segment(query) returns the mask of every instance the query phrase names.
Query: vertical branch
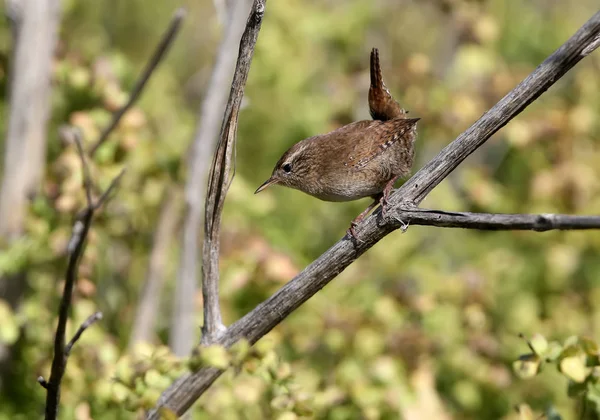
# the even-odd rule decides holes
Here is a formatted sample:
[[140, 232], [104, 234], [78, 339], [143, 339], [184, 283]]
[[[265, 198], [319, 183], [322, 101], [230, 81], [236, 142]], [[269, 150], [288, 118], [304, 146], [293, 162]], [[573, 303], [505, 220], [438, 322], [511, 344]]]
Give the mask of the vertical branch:
[[165, 274], [169, 253], [181, 215], [181, 195], [179, 189], [169, 185], [169, 190], [164, 198], [153, 239], [152, 249], [149, 257], [148, 270], [139, 301], [133, 325], [129, 342], [130, 347], [139, 342], [147, 342], [151, 341], [153, 329], [156, 321]]
[[182, 252], [174, 300], [170, 344], [174, 353], [180, 356], [187, 356], [194, 345], [195, 313], [194, 301], [196, 293], [197, 275], [197, 263], [199, 256], [198, 236], [201, 230], [202, 206], [205, 195], [206, 178], [210, 167], [211, 157], [218, 139], [235, 61], [237, 49], [250, 4], [248, 0], [239, 0], [232, 4], [225, 23], [225, 33], [217, 54], [208, 89], [200, 110], [199, 123], [192, 147], [185, 193], [186, 207], [184, 219]]
[[9, 7], [13, 24], [15, 45], [11, 70], [8, 127], [5, 140], [4, 169], [0, 191], [0, 238], [10, 241], [20, 236], [22, 231], [28, 196], [37, 189], [45, 166], [46, 133], [50, 110], [50, 103], [52, 59], [56, 45], [61, 3], [57, 0], [43, 0], [39, 1], [9, 2]]
[[225, 329], [222, 324], [219, 303], [219, 263], [221, 218], [225, 198], [233, 177], [234, 170], [231, 159], [235, 148], [239, 111], [255, 46], [263, 19], [266, 0], [255, 0], [243, 34], [240, 43], [239, 53], [221, 133], [221, 137], [217, 147], [209, 178], [205, 212], [205, 234], [203, 252], [203, 278], [202, 287], [204, 302], [204, 324], [202, 330], [202, 344], [209, 344], [216, 342]]
[[[8, 116], [6, 136], [4, 140], [4, 161], [0, 194], [0, 241], [8, 246], [22, 235], [29, 196], [37, 191], [45, 167], [46, 145], [47, 138], [46, 133], [50, 110], [52, 59], [56, 45], [58, 28], [60, 17], [60, 0], [23, 1], [6, 0], [6, 13], [11, 24], [13, 47], [9, 76], [10, 90], [8, 102]], [[0, 297], [14, 307], [19, 305], [25, 289], [26, 272], [0, 276]], [[8, 346], [0, 343], [0, 376], [10, 368], [10, 350]], [[5, 386], [4, 381], [0, 380], [0, 389]]]

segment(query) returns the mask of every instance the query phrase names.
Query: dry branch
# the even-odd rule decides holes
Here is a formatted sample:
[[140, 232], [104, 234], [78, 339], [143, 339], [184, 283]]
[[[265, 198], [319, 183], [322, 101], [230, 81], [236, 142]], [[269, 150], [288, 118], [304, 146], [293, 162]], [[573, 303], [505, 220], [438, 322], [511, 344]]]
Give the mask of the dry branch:
[[101, 313], [96, 313], [89, 317], [80, 327], [69, 343], [65, 344], [66, 327], [69, 315], [73, 291], [78, 277], [78, 271], [80, 259], [83, 254], [86, 239], [89, 232], [95, 211], [103, 204], [117, 185], [123, 174], [123, 171], [114, 179], [104, 194], [95, 203], [92, 198], [92, 185], [89, 168], [84, 155], [79, 132], [75, 129], [66, 130], [62, 129], [62, 135], [71, 143], [75, 143], [81, 160], [83, 175], [83, 184], [86, 196], [86, 207], [80, 214], [74, 225], [72, 234], [68, 246], [68, 262], [66, 271], [64, 288], [59, 307], [59, 312], [54, 344], [54, 356], [52, 361], [50, 378], [46, 382], [43, 377], [38, 377], [38, 382], [47, 390], [45, 412], [46, 420], [57, 419], [59, 406], [61, 382], [65, 372], [68, 357], [73, 346], [83, 333], [92, 323], [101, 318]]
[[530, 230], [541, 232], [552, 230], [573, 230], [600, 229], [600, 216], [585, 216], [554, 214], [496, 214], [461, 212], [446, 212], [433, 210], [417, 209], [407, 210], [399, 209], [394, 215], [393, 219], [388, 222], [405, 231], [409, 225], [414, 225], [485, 230]]
[[[224, 24], [225, 32], [218, 50], [209, 85], [201, 106], [197, 129], [191, 150], [185, 190], [186, 207], [182, 232], [182, 250], [174, 300], [170, 334], [170, 345], [175, 355], [188, 356], [196, 342], [195, 326], [195, 299], [198, 279], [199, 237], [204, 206], [207, 178], [222, 125], [224, 112], [240, 40], [249, 8], [249, 0], [238, 0], [232, 4], [228, 14], [230, 18]], [[210, 287], [217, 297], [213, 299], [211, 293], [205, 300], [205, 319], [209, 319], [210, 331], [222, 330], [218, 304], [218, 284], [216, 289]], [[206, 288], [209, 282], [203, 282], [203, 288]]]
[[[355, 243], [346, 237], [338, 242], [272, 296], [229, 327], [218, 343], [228, 347], [244, 337], [253, 344], [271, 330], [292, 312], [325, 286], [355, 260], [385, 236], [399, 227], [403, 209], [415, 210], [420, 214], [427, 214], [427, 211], [417, 210], [415, 205], [421, 202], [427, 194], [467, 157], [550, 87], [578, 62], [597, 47], [600, 34], [600, 12], [598, 12], [555, 52], [533, 71], [530, 75], [424, 167], [392, 195], [384, 223], [378, 226], [380, 211], [370, 216], [359, 228], [360, 241]], [[179, 415], [183, 414], [203, 393], [223, 371], [215, 368], [203, 368], [196, 372], [184, 375], [164, 392], [157, 407], [166, 407]], [[152, 410], [146, 418], [160, 419], [159, 410]], [[446, 216], [459, 217], [448, 212]], [[437, 212], [440, 217], [445, 212]]]
[[101, 145], [106, 141], [111, 132], [115, 129], [122, 117], [131, 107], [137, 100], [143, 91], [146, 84], [154, 72], [158, 65], [163, 59], [173, 43], [178, 33], [186, 13], [185, 8], [178, 8], [175, 13], [167, 30], [161, 39], [148, 63], [140, 76], [136, 82], [133, 88], [127, 103], [114, 113], [111, 122], [105, 128], [100, 135], [98, 139], [91, 148], [89, 152], [90, 156], [93, 156]]
[[202, 287], [204, 303], [204, 324], [202, 330], [202, 344], [206, 345], [216, 342], [225, 329], [222, 323], [219, 305], [219, 263], [221, 218], [226, 195], [231, 183], [235, 169], [232, 159], [235, 149], [239, 112], [254, 50], [264, 13], [264, 1], [255, 1], [244, 32], [242, 36], [229, 99], [225, 112], [220, 141], [218, 143], [209, 178], [205, 212], [205, 237], [203, 247], [203, 280]]

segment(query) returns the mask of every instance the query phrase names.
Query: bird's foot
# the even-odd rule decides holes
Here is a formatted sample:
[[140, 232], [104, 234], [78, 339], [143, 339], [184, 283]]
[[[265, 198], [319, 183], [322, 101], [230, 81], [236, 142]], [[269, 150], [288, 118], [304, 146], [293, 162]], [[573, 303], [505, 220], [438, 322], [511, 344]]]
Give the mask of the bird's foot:
[[348, 227], [347, 233], [351, 238], [352, 239], [358, 242], [362, 242], [357, 236], [355, 229], [355, 228], [358, 224], [358, 222], [354, 221], [352, 221], [349, 228]]
[[385, 217], [387, 212], [387, 208], [389, 204], [389, 196], [391, 189], [388, 191], [384, 191], [379, 201], [379, 203], [381, 207], [381, 217]]

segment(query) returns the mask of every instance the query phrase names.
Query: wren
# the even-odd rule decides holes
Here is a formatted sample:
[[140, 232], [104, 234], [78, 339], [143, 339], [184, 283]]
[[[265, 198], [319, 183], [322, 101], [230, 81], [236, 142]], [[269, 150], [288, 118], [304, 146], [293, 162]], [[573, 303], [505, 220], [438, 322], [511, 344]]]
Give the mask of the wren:
[[413, 165], [417, 118], [406, 118], [406, 112], [393, 98], [383, 81], [379, 60], [378, 50], [373, 48], [370, 58], [370, 87], [368, 96], [370, 113], [373, 119], [355, 122], [341, 127], [329, 133], [310, 137], [295, 144], [284, 153], [275, 166], [271, 176], [256, 190], [255, 195], [274, 183], [296, 189], [325, 201], [349, 201], [371, 196], [375, 201], [352, 221], [348, 232], [352, 238], [357, 239], [354, 229], [377, 204], [381, 204], [383, 215], [386, 209], [387, 200], [395, 182], [400, 178], [408, 176]]

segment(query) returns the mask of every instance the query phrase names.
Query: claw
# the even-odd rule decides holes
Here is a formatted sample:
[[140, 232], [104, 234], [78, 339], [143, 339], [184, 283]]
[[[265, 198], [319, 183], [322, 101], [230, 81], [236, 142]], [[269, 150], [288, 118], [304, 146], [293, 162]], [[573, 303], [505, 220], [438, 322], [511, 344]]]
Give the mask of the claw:
[[347, 233], [350, 237], [352, 239], [358, 242], [363, 242], [357, 236], [355, 231], [355, 227], [358, 226], [354, 223], [351, 223], [351, 225], [349, 229], [348, 227]]

